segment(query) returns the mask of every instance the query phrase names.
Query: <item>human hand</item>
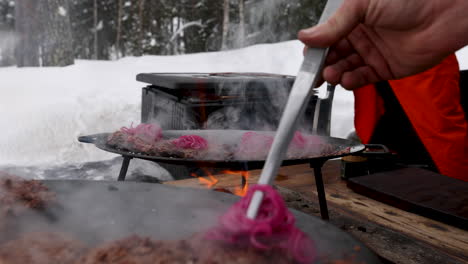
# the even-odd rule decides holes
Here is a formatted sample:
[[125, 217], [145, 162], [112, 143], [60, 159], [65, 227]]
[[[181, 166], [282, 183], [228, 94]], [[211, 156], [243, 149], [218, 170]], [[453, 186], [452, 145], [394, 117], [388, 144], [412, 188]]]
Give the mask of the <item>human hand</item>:
[[468, 1], [461, 0], [345, 0], [343, 4], [333, 16], [325, 23], [299, 32], [299, 39], [310, 47], [330, 47], [322, 77], [331, 84], [339, 84], [348, 89], [353, 89], [382, 80], [398, 79], [421, 72], [437, 64], [447, 56], [468, 43], [468, 16], [464, 15], [468, 12]]

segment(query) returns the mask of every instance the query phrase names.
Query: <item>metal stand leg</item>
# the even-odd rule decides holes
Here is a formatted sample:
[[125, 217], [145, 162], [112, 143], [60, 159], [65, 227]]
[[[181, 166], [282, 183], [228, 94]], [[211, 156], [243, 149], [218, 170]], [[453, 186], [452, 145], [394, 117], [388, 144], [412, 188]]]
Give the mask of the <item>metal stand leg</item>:
[[121, 168], [118, 179], [118, 181], [125, 181], [126, 176], [128, 169], [130, 161], [133, 158], [128, 156], [123, 156], [123, 160]]
[[[246, 190], [247, 180], [247, 174], [242, 173], [241, 178], [242, 176], [241, 182], [242, 190]], [[246, 162], [242, 164], [242, 171], [246, 172], [244, 173], [249, 173], [248, 171], [249, 169], [247, 163], [248, 162]]]
[[321, 170], [322, 166], [315, 166], [314, 168], [314, 172], [317, 190], [320, 208], [320, 210], [321, 216], [323, 220], [329, 220], [329, 217], [327, 203], [325, 193], [324, 185]]

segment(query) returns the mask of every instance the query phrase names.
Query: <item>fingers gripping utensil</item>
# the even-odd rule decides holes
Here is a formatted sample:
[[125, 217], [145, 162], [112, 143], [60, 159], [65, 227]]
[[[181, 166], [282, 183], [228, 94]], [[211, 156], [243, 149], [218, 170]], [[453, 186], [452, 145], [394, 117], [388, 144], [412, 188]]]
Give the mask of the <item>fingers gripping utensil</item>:
[[[294, 135], [297, 125], [299, 117], [303, 114], [310, 97], [318, 92], [316, 86], [320, 78], [320, 74], [329, 48], [318, 49], [316, 48], [308, 48], [305, 54], [303, 63], [297, 76], [290, 94], [279, 125], [271, 148], [261, 174], [258, 184], [271, 185], [276, 177], [278, 170], [285, 156], [290, 143]], [[264, 194], [260, 191], [256, 191], [253, 196], [247, 211], [247, 217], [251, 219], [255, 219], [262, 201]], [[319, 23], [325, 22], [340, 6], [343, 0], [328, 0], [328, 1], [320, 19]]]

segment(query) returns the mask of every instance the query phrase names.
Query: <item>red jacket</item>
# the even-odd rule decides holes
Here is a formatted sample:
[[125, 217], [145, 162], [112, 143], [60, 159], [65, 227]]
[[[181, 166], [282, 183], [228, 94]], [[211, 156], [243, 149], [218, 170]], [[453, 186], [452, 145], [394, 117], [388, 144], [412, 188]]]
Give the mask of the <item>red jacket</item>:
[[[459, 66], [455, 55], [451, 55], [438, 65], [431, 69], [419, 74], [402, 79], [389, 82], [395, 95], [412, 124], [415, 130], [441, 174], [468, 182], [468, 127], [464, 112], [460, 102], [459, 73]], [[355, 90], [355, 122], [356, 132], [364, 143], [368, 143], [371, 138], [377, 122], [384, 112], [383, 100], [378, 94], [373, 84]]]

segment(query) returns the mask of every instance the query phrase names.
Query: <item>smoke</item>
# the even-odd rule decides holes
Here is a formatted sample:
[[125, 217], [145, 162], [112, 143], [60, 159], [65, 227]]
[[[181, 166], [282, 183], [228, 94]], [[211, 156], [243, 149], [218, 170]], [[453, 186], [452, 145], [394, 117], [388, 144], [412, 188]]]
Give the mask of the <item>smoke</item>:
[[54, 202], [48, 204], [44, 210], [30, 211], [19, 216], [14, 223], [13, 234], [35, 232], [58, 232], [74, 237], [90, 246], [95, 246], [101, 243], [129, 236], [134, 234], [160, 240], [185, 239], [193, 234], [207, 229], [215, 225], [217, 219], [237, 198], [231, 195], [203, 190], [183, 189], [157, 184], [127, 183], [94, 181], [68, 181], [46, 181], [42, 182], [56, 195]]
[[[43, 182], [56, 196], [56, 202], [47, 205], [45, 209], [30, 211], [12, 219], [10, 228], [1, 233], [0, 240], [6, 239], [5, 243], [12, 245], [10, 254], [2, 254], [0, 261], [13, 260], [7, 263], [22, 263], [11, 259], [11, 256], [29, 256], [33, 263], [47, 263], [49, 257], [51, 263], [64, 252], [69, 258], [74, 245], [66, 242], [82, 243], [91, 248], [113, 240], [136, 234], [142, 237], [149, 237], [155, 240], [169, 240], [188, 239], [195, 234], [199, 234], [214, 227], [217, 220], [238, 198], [225, 193], [174, 187], [156, 184], [95, 182], [83, 181], [45, 181]], [[335, 227], [324, 222], [317, 218], [292, 210], [296, 221], [296, 226], [312, 239], [321, 242], [316, 244], [317, 259], [334, 260], [340, 259], [369, 263], [377, 263], [378, 259], [364, 246]], [[55, 232], [59, 237], [70, 238], [56, 240], [57, 236], [46, 232]], [[135, 251], [130, 253], [145, 255], [145, 251]], [[30, 239], [14, 240], [21, 236]], [[62, 258], [58, 262], [69, 263]], [[4, 253], [6, 244], [1, 244]], [[356, 246], [360, 247], [359, 252], [355, 250]], [[26, 243], [20, 241], [31, 241]]]
[[278, 124], [280, 115], [284, 107], [288, 94], [288, 90], [291, 84], [291, 79], [284, 78], [278, 75], [274, 80], [266, 80], [263, 82], [249, 78], [245, 81], [240, 82], [236, 84], [222, 84], [220, 93], [226, 91], [227, 97], [231, 96], [237, 100], [230, 105], [226, 101], [226, 106], [209, 114], [205, 127], [209, 129], [230, 129], [253, 130], [275, 130]]
[[[203, 79], [193, 80], [185, 92], [174, 91], [167, 93], [163, 90], [152, 88], [144, 91], [142, 109], [143, 114], [142, 123], [159, 123], [164, 130], [187, 130], [191, 129], [236, 130], [275, 131], [278, 125], [294, 80], [291, 76], [244, 73], [234, 73], [232, 74], [221, 74], [209, 77], [214, 79], [220, 76], [225, 79], [216, 84], [216, 88], [204, 95], [191, 95], [177, 99], [170, 93], [177, 93], [181, 94], [190, 91], [204, 93], [203, 88], [199, 88], [199, 81], [203, 82]], [[301, 118], [299, 131], [312, 133], [313, 119], [319, 97], [314, 97], [310, 102], [307, 110]]]

